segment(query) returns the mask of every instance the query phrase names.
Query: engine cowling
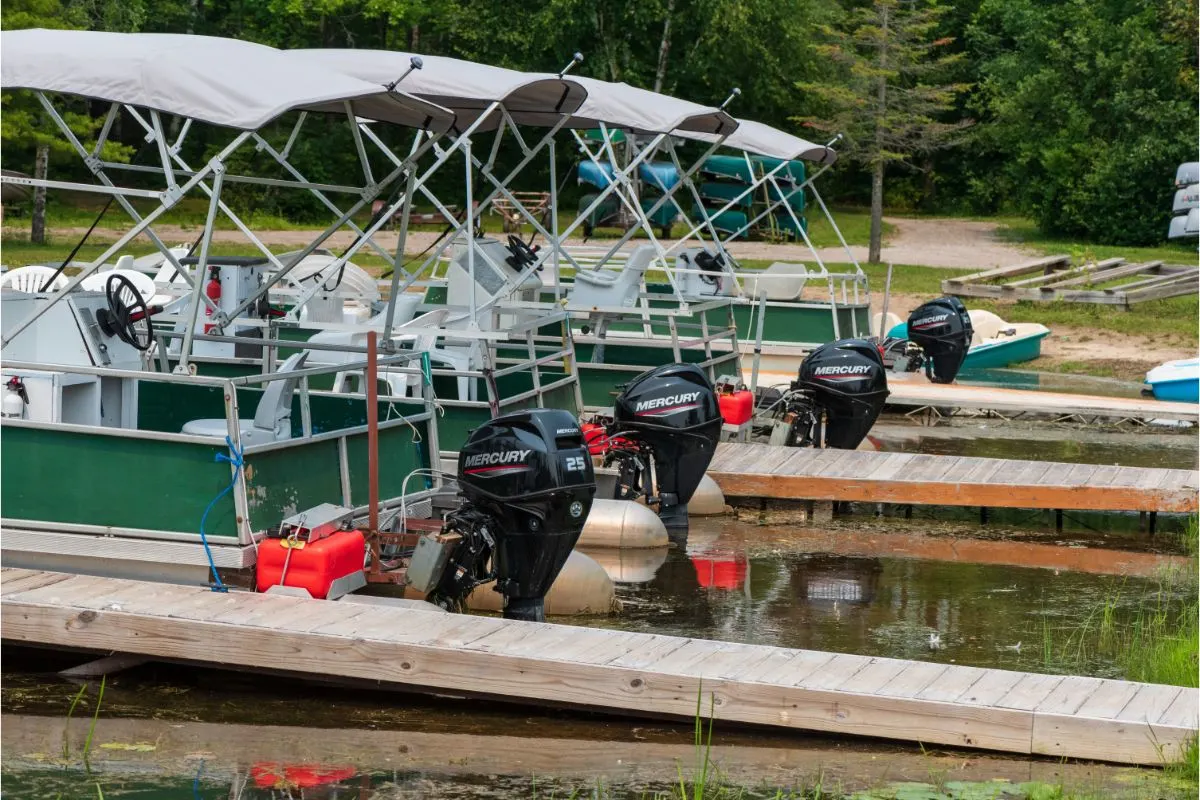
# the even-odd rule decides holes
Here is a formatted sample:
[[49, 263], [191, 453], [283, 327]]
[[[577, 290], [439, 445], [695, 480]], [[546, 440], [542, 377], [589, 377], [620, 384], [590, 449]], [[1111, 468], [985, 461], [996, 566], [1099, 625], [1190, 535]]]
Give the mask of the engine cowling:
[[710, 381], [701, 369], [691, 364], [667, 364], [643, 373], [633, 380], [616, 399], [609, 436], [620, 436], [644, 445], [652, 454], [660, 507], [659, 514], [667, 528], [687, 529], [687, 504], [695, 492], [715, 452], [723, 422], [716, 394]]
[[535, 409], [497, 417], [472, 432], [459, 454], [458, 473], [460, 492], [470, 510], [491, 518], [487, 525], [495, 544], [493, 563], [497, 588], [505, 597], [507, 618], [542, 619], [543, 600], [584, 528], [596, 490], [593, 464], [578, 420], [569, 412], [553, 409]]
[[933, 383], [950, 383], [954, 380], [967, 356], [973, 336], [973, 328], [967, 309], [957, 297], [943, 297], [926, 303], [913, 310], [907, 320], [907, 335], [909, 340], [919, 346], [923, 352], [926, 374]]
[[[818, 411], [823, 411], [825, 418], [824, 446], [840, 449], [855, 449], [866, 436], [879, 416], [888, 395], [886, 371], [878, 346], [864, 339], [844, 339], [822, 345], [809, 354], [800, 365], [796, 387], [804, 391]], [[819, 434], [812, 437], [817, 447], [821, 444]]]

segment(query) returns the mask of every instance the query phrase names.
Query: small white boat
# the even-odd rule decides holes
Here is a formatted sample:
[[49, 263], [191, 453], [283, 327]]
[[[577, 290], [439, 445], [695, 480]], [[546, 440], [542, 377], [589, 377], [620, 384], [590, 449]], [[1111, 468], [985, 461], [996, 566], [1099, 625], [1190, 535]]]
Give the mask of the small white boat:
[[1177, 402], [1200, 402], [1200, 359], [1192, 358], [1167, 362], [1147, 372], [1145, 382], [1156, 399]]

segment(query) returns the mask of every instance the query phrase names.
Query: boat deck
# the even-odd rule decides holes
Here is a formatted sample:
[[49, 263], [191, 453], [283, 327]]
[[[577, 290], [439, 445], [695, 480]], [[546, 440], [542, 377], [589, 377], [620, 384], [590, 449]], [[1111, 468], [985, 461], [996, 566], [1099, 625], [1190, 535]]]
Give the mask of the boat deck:
[[698, 703], [720, 720], [774, 727], [1018, 753], [1154, 764], [1173, 757], [1199, 726], [1197, 689], [790, 649], [442, 613], [416, 609], [236, 592], [224, 594], [197, 587], [13, 569], [0, 570], [0, 611], [4, 639], [34, 645], [115, 652], [267, 672], [350, 679], [379, 687], [448, 693], [675, 719], [693, 718]]
[[801, 448], [741, 443], [721, 443], [707, 471], [727, 497], [731, 497], [1063, 510], [1166, 512], [1196, 512], [1199, 507], [1200, 475], [1197, 471], [917, 454]]

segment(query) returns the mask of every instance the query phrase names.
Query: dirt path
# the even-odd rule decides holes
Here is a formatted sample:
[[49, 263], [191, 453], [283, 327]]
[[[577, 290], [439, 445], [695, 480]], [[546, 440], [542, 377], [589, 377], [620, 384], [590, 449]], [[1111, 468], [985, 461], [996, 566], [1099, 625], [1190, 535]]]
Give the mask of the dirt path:
[[[1030, 253], [999, 240], [996, 223], [954, 219], [928, 219], [886, 218], [896, 229], [883, 250], [883, 260], [894, 263], [940, 267], [987, 268], [1019, 262], [1028, 258]], [[802, 244], [776, 244], [761, 242], [736, 242], [729, 248], [736, 257], [748, 259], [813, 262], [812, 253]], [[269, 246], [300, 249], [316, 236], [316, 230], [281, 230], [277, 231], [256, 231], [257, 235]], [[154, 227], [159, 236], [172, 245], [195, 240], [199, 235], [199, 228], [162, 225]], [[413, 231], [406, 244], [406, 252], [416, 254], [428, 248], [440, 234], [428, 231]], [[818, 253], [822, 260], [831, 263], [846, 263], [851, 261], [842, 247], [820, 249]], [[214, 231], [214, 242], [247, 244], [245, 237], [235, 229]], [[351, 232], [343, 230], [329, 238], [328, 246], [334, 249], [347, 247], [355, 238]], [[91, 242], [113, 241], [122, 233], [114, 229], [99, 229], [92, 234]], [[394, 232], [384, 231], [375, 238], [384, 248], [395, 248], [397, 236]], [[53, 228], [53, 235], [70, 238], [82, 236], [86, 228]], [[850, 247], [856, 259], [866, 261], [867, 247]], [[597, 247], [609, 245], [612, 240], [596, 239], [586, 243]], [[4, 233], [20, 236], [25, 228], [4, 228]], [[586, 244], [581, 239], [569, 239], [568, 247]]]

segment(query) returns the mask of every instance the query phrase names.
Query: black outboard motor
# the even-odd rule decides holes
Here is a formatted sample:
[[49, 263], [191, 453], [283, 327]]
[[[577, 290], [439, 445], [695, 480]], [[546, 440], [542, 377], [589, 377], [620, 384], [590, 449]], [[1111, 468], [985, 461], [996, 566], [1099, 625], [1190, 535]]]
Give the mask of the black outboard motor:
[[969, 315], [963, 303], [957, 297], [944, 297], [926, 303], [913, 310], [907, 321], [908, 340], [920, 347], [927, 376], [933, 383], [951, 383], [957, 375], [967, 355], [973, 335], [973, 329]]
[[458, 480], [464, 504], [446, 517], [447, 530], [462, 537], [454, 546], [429, 599], [445, 606], [460, 606], [475, 586], [495, 577], [497, 590], [505, 596], [504, 618], [544, 621], [544, 598], [580, 536], [597, 490], [592, 463], [578, 420], [569, 412], [551, 409], [535, 409], [498, 417], [471, 432], [458, 457]]
[[886, 372], [881, 354], [875, 343], [862, 339], [843, 339], [823, 345], [809, 354], [800, 365], [798, 377], [780, 404], [788, 429], [783, 444], [800, 447], [805, 446], [854, 449], [862, 442], [878, 417], [888, 395]]
[[620, 462], [616, 499], [634, 499], [644, 494], [651, 503], [657, 498], [660, 517], [668, 529], [687, 530], [687, 505], [699, 485], [716, 449], [723, 421], [714, 389], [702, 370], [692, 364], [668, 364], [645, 372], [629, 383], [615, 401], [612, 421], [608, 427], [608, 435], [615, 443], [606, 456], [605, 464]]

